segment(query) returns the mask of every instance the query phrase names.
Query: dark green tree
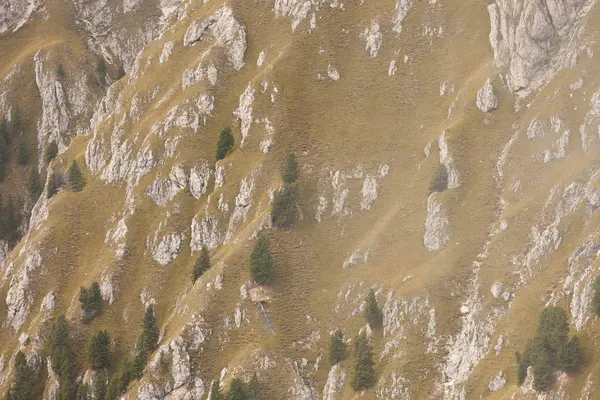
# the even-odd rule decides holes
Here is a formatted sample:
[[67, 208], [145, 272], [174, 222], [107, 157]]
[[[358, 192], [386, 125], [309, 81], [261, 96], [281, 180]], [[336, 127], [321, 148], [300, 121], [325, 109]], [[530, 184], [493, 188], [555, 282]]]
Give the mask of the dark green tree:
[[376, 329], [382, 327], [383, 321], [383, 315], [381, 310], [379, 307], [373, 290], [371, 289], [368, 294], [366, 300], [366, 304], [364, 312], [365, 319], [369, 325], [372, 329]]
[[58, 395], [58, 400], [71, 400], [77, 397], [77, 387], [75, 383], [78, 370], [75, 357], [70, 344], [69, 335], [69, 327], [64, 315], [59, 317], [53, 325], [47, 344], [50, 358], [53, 370], [58, 374], [61, 383]]
[[45, 165], [48, 165], [58, 154], [58, 146], [56, 141], [49, 142], [45, 149], [44, 156]]
[[569, 328], [568, 316], [562, 308], [558, 307], [547, 307], [540, 314], [538, 327], [536, 335], [536, 339], [548, 350], [551, 355], [556, 355], [563, 344], [566, 344], [568, 340]]
[[91, 395], [89, 385], [84, 383], [80, 385], [78, 390], [77, 393], [77, 400], [91, 400]]
[[95, 369], [108, 368], [110, 360], [109, 354], [110, 348], [110, 336], [106, 330], [100, 330], [93, 337], [88, 350], [88, 354], [89, 362], [93, 370]]
[[20, 110], [17, 104], [13, 109], [12, 112], [11, 122], [12, 126], [12, 130], [13, 134], [20, 134], [22, 130], [22, 123]]
[[209, 394], [209, 396], [208, 400], [222, 400], [222, 395], [220, 389], [220, 383], [218, 379], [212, 382]]
[[447, 189], [448, 185], [448, 176], [446, 168], [444, 165], [440, 164], [436, 170], [434, 176], [433, 176], [429, 186], [429, 193], [436, 192], [441, 192]]
[[19, 142], [18, 151], [18, 163], [21, 165], [25, 165], [28, 163], [29, 159], [29, 151], [26, 146], [23, 139]]
[[344, 341], [344, 336], [341, 330], [337, 329], [331, 336], [330, 340], [329, 355], [330, 364], [334, 365], [346, 359], [347, 344]]
[[224, 158], [232, 151], [234, 144], [234, 138], [230, 128], [228, 127], [220, 132], [219, 138], [216, 155], [216, 161], [220, 160]]
[[201, 254], [197, 259], [194, 265], [192, 273], [192, 282], [194, 282], [207, 271], [211, 268], [210, 254], [206, 245], [203, 245], [201, 249]]
[[35, 165], [30, 171], [28, 177], [28, 186], [31, 200], [35, 203], [43, 191], [43, 187], [41, 182], [39, 173]]
[[7, 400], [29, 400], [37, 397], [34, 392], [37, 385], [37, 375], [35, 372], [27, 363], [26, 357], [22, 351], [18, 351], [15, 357], [14, 364], [15, 376], [13, 385], [9, 389], [7, 395]]
[[287, 158], [282, 176], [282, 180], [287, 184], [290, 184], [296, 182], [298, 175], [298, 163], [295, 154], [290, 154]]
[[535, 361], [533, 368], [534, 382], [533, 386], [536, 391], [546, 392], [550, 389], [553, 383], [554, 379], [554, 372], [552, 356], [548, 352], [544, 347], [536, 354]]
[[107, 388], [107, 378], [105, 372], [101, 371], [96, 376], [93, 383], [93, 396], [95, 400], [103, 400], [106, 398]]
[[227, 400], [246, 400], [246, 396], [243, 383], [240, 379], [236, 378], [235, 378], [231, 380], [230, 389], [227, 396]]
[[592, 306], [594, 311], [597, 316], [600, 316], [600, 276], [597, 276], [594, 281], [593, 285], [594, 291], [592, 302]]
[[153, 307], [151, 306], [146, 309], [144, 319], [142, 323], [142, 333], [140, 336], [138, 343], [138, 351], [143, 357], [145, 362], [147, 360], [147, 356], [156, 348], [159, 336], [159, 330], [157, 325]]
[[65, 72], [62, 63], [59, 63], [57, 66], [57, 74], [58, 74], [60, 78], [63, 78], [65, 76]]
[[53, 171], [50, 176], [48, 184], [47, 198], [51, 198], [52, 197], [57, 193], [59, 188], [62, 184], [62, 176], [63, 175], [58, 172]]
[[259, 284], [263, 285], [269, 282], [273, 279], [274, 272], [273, 267], [273, 262], [271, 254], [269, 242], [266, 236], [260, 235], [257, 239], [251, 255], [251, 273], [254, 280]]
[[570, 339], [568, 343], [562, 345], [559, 351], [558, 355], [560, 367], [563, 370], [572, 372], [577, 370], [581, 362], [582, 355], [580, 343], [579, 338], [575, 335]]
[[19, 210], [20, 209], [19, 204], [15, 205], [12, 196], [9, 196], [8, 200], [7, 205], [2, 211], [2, 215], [0, 216], [2, 220], [2, 225], [3, 239], [7, 241], [12, 244], [14, 244], [18, 241], [20, 237], [20, 233], [19, 229], [21, 224], [21, 216]]
[[246, 399], [249, 400], [256, 400], [258, 399], [259, 391], [259, 383], [258, 378], [256, 372], [254, 372], [252, 377], [248, 383], [246, 387]]
[[287, 184], [275, 193], [271, 211], [271, 218], [274, 226], [282, 228], [290, 228], [296, 222], [297, 216], [297, 202], [298, 184], [296, 183]]
[[72, 191], [77, 192], [81, 191], [85, 186], [86, 182], [82, 172], [78, 165], [78, 163], [74, 160], [71, 164], [68, 170], [68, 182], [70, 187]]
[[98, 60], [97, 67], [97, 71], [99, 79], [101, 86], [106, 86], [107, 68], [106, 63], [104, 59], [105, 58], [100, 57]]
[[102, 298], [100, 288], [98, 282], [93, 282], [90, 286], [90, 288], [81, 287], [79, 300], [81, 304], [81, 308], [83, 313], [82, 322], [88, 322], [98, 315], [100, 314], [102, 306]]
[[372, 349], [365, 332], [361, 333], [363, 334], [358, 335], [355, 341], [355, 361], [353, 374], [351, 383], [352, 387], [355, 391], [362, 391], [371, 388], [375, 382], [375, 378], [374, 363], [372, 359]]

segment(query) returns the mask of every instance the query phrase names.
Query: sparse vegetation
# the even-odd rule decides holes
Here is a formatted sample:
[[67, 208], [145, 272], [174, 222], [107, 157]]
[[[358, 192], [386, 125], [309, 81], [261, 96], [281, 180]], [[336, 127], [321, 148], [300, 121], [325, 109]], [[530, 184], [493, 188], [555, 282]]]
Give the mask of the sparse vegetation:
[[29, 162], [29, 158], [30, 156], [29, 151], [26, 146], [23, 140], [22, 139], [19, 143], [18, 150], [18, 163], [21, 165], [25, 165]]
[[356, 337], [355, 344], [355, 358], [354, 369], [351, 383], [352, 387], [355, 391], [362, 391], [371, 388], [375, 382], [375, 378], [374, 363], [372, 357], [372, 349], [365, 332], [364, 332]]
[[74, 160], [71, 164], [68, 171], [68, 182], [70, 187], [72, 191], [77, 192], [82, 191], [86, 184], [85, 179], [82, 172], [79, 167], [77, 162]]
[[347, 344], [344, 341], [344, 336], [341, 330], [337, 329], [331, 336], [330, 340], [329, 355], [330, 364], [334, 365], [346, 359]]
[[220, 381], [217, 379], [212, 382], [209, 394], [209, 396], [208, 400], [222, 400], [222, 395], [220, 389]]
[[49, 142], [45, 149], [44, 156], [45, 165], [48, 165], [58, 154], [58, 145], [56, 141]]
[[77, 400], [91, 400], [90, 386], [84, 383], [79, 386], [77, 393]]
[[20, 228], [22, 220], [22, 216], [20, 212], [22, 202], [20, 200], [15, 204], [11, 196], [8, 197], [7, 205], [4, 207], [2, 198], [0, 195], [0, 239], [4, 240], [11, 244], [15, 244], [19, 240], [21, 235]]
[[89, 363], [92, 369], [108, 368], [110, 360], [109, 356], [110, 346], [110, 336], [106, 330], [100, 330], [93, 337], [89, 347], [88, 352]]
[[383, 321], [383, 315], [381, 310], [379, 307], [373, 290], [371, 289], [368, 294], [366, 300], [366, 306], [364, 312], [365, 319], [369, 325], [372, 329], [376, 329], [382, 327]]
[[446, 168], [444, 165], [440, 164], [436, 170], [434, 176], [433, 176], [429, 186], [429, 193], [436, 192], [441, 192], [446, 190], [448, 186], [448, 176]]
[[76, 380], [78, 371], [75, 356], [70, 344], [69, 333], [69, 326], [64, 316], [60, 316], [54, 324], [51, 330], [50, 336], [48, 340], [48, 352], [52, 364], [52, 368], [58, 375], [61, 383], [58, 394], [58, 400], [76, 398], [77, 392]]
[[123, 78], [126, 74], [125, 69], [124, 71], [124, 67], [125, 66], [121, 65], [118, 70], [118, 79], [119, 79]]
[[248, 383], [246, 387], [246, 400], [256, 400], [258, 399], [259, 391], [259, 383], [258, 378], [256, 372], [254, 372], [252, 377]]
[[192, 282], [194, 282], [207, 271], [211, 268], [210, 254], [206, 245], [202, 245], [201, 252], [194, 265], [192, 273]]
[[260, 235], [257, 239], [251, 255], [251, 273], [254, 280], [258, 283], [262, 285], [266, 284], [272, 280], [274, 275], [273, 266], [273, 262], [271, 254], [269, 242], [266, 236]]
[[217, 150], [216, 155], [216, 161], [220, 160], [224, 158], [233, 150], [234, 142], [234, 138], [230, 128], [228, 127], [220, 132]]
[[532, 366], [534, 378], [534, 388], [538, 391], [544, 392], [549, 390], [554, 382], [554, 375], [556, 370], [571, 371], [577, 371], [581, 362], [581, 349], [579, 341], [576, 335], [569, 340], [569, 329], [568, 316], [562, 308], [556, 307], [550, 307], [543, 310], [540, 316], [536, 336], [528, 341], [525, 351], [522, 356], [518, 351], [516, 355], [518, 366], [517, 376], [519, 385], [524, 382], [528, 367]]
[[298, 163], [296, 158], [294, 154], [290, 154], [287, 159], [282, 176], [282, 180], [287, 184], [290, 184], [296, 182], [298, 175]]
[[227, 396], [227, 400], [244, 400], [246, 399], [246, 395], [243, 382], [239, 379], [235, 378], [231, 380], [230, 389]]
[[57, 66], [57, 74], [58, 74], [60, 78], [64, 78], [65, 74], [65, 72], [62, 63], [59, 63]]
[[28, 187], [31, 200], [35, 203], [41, 194], [43, 190], [43, 186], [42, 186], [39, 173], [35, 165], [30, 171], [28, 177]]
[[22, 122], [20, 110], [18, 105], [15, 105], [12, 111], [12, 115], [11, 120], [13, 134], [20, 134], [22, 130]]
[[102, 300], [100, 288], [98, 282], [93, 282], [89, 288], [80, 287], [80, 293], [79, 300], [81, 304], [81, 308], [83, 313], [82, 320], [84, 323], [88, 322], [98, 315], [100, 314], [102, 306]]

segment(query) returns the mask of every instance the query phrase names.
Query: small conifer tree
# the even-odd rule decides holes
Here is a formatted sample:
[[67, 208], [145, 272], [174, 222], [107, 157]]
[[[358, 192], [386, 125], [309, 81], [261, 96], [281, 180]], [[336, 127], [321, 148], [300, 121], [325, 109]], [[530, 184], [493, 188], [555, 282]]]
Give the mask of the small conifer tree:
[[63, 78], [65, 76], [65, 72], [62, 63], [59, 63], [57, 66], [57, 74], [58, 74], [60, 78]]
[[448, 174], [446, 168], [443, 164], [440, 164], [436, 170], [434, 176], [433, 176], [429, 186], [429, 193], [436, 192], [441, 192], [447, 189], [448, 185]]
[[18, 150], [18, 163], [21, 165], [25, 165], [28, 163], [29, 159], [29, 152], [23, 140], [22, 139], [19, 143]]
[[53, 171], [50, 176], [48, 184], [47, 197], [48, 199], [52, 197], [57, 193], [59, 188], [62, 184], [63, 179], [61, 174], [57, 172]]
[[269, 242], [266, 236], [262, 235], [258, 237], [251, 255], [251, 273], [254, 280], [259, 284], [263, 285], [271, 281], [273, 278], [274, 273], [273, 268], [273, 262], [271, 254]]
[[39, 173], [36, 167], [33, 167], [30, 171], [28, 177], [28, 185], [31, 201], [36, 202], [43, 190], [43, 186], [42, 186]]
[[68, 182], [70, 187], [72, 191], [77, 192], [82, 191], [85, 186], [86, 182], [82, 172], [79, 167], [77, 162], [74, 160], [71, 164], [68, 171]]
[[93, 369], [97, 369], [106, 368], [109, 366], [110, 357], [109, 356], [110, 340], [110, 336], [106, 330], [100, 330], [93, 336], [88, 352], [89, 363]]
[[271, 211], [271, 217], [273, 225], [282, 228], [290, 228], [296, 222], [297, 216], [297, 196], [298, 188], [297, 183], [290, 183], [292, 184], [287, 184], [281, 189], [275, 193]]
[[222, 397], [220, 389], [220, 383], [218, 379], [212, 382], [209, 394], [209, 396], [208, 400], [222, 400]]
[[46, 147], [44, 154], [44, 160], [46, 165], [48, 165], [58, 154], [58, 146], [56, 141], [51, 141]]
[[597, 276], [594, 281], [593, 285], [594, 291], [592, 302], [593, 309], [596, 315], [600, 317], [600, 276]]
[[329, 359], [332, 366], [342, 361], [346, 358], [346, 354], [347, 346], [344, 340], [344, 336], [341, 330], [337, 329], [331, 336], [330, 342], [329, 355]]
[[374, 363], [372, 359], [372, 350], [365, 332], [361, 333], [363, 334], [358, 335], [355, 341], [355, 361], [353, 374], [351, 383], [354, 390], [357, 391], [362, 391], [371, 388], [375, 382], [375, 378]]
[[246, 400], [246, 396], [243, 383], [240, 379], [236, 378], [234, 378], [231, 382], [229, 392], [227, 396], [227, 400]]
[[372, 329], [376, 329], [381, 327], [383, 323], [383, 315], [379, 307], [373, 290], [371, 289], [368, 294], [366, 300], [366, 305], [364, 313], [366, 321]]
[[217, 150], [216, 155], [216, 161], [220, 160], [224, 158], [232, 151], [234, 144], [234, 138], [230, 128], [228, 127], [220, 132]]
[[206, 245], [203, 245], [201, 249], [201, 253], [197, 260], [194, 266], [192, 273], [192, 282], [194, 282], [207, 271], [211, 268], [210, 254]]
[[246, 400], [258, 400], [259, 388], [259, 383], [258, 378], [256, 372], [254, 372], [252, 377], [248, 383], [247, 385], [246, 392]]
[[287, 184], [290, 184], [296, 182], [298, 175], [298, 163], [296, 158], [294, 154], [290, 154], [287, 159], [282, 176], [282, 180]]

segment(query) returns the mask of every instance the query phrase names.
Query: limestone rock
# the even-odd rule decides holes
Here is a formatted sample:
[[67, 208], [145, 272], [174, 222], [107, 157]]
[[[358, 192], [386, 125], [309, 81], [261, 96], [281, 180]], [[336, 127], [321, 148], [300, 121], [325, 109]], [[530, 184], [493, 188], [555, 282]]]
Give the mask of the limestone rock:
[[339, 363], [333, 366], [332, 366], [328, 374], [328, 377], [323, 390], [323, 400], [332, 400], [341, 399], [340, 393], [343, 387], [346, 374]]
[[6, 298], [7, 314], [7, 321], [16, 332], [26, 320], [30, 312], [33, 300], [32, 294], [29, 290], [29, 286], [34, 278], [33, 273], [41, 267], [42, 263], [42, 258], [39, 250], [25, 247], [21, 251], [17, 259], [11, 263], [7, 269], [15, 272], [12, 276]]
[[172, 200], [179, 192], [187, 187], [188, 181], [187, 175], [181, 165], [174, 165], [168, 177], [164, 178], [157, 178], [147, 190], [146, 193], [159, 205], [163, 206]]
[[202, 160], [199, 165], [192, 168], [190, 172], [189, 183], [190, 192], [194, 198], [198, 199], [206, 193], [208, 185], [212, 172], [209, 166], [208, 161]]
[[34, 11], [35, 11], [39, 4], [38, 0], [12, 0], [8, 1], [0, 1], [0, 34], [9, 30], [15, 32], [28, 21]]
[[490, 79], [488, 78], [483, 86], [477, 93], [476, 105], [481, 111], [486, 113], [497, 109], [498, 105], [498, 99], [495, 93], [495, 91]]
[[196, 215], [192, 221], [191, 228], [191, 236], [190, 247], [193, 252], [199, 251], [203, 245], [206, 245], [208, 249], [215, 249], [221, 242], [221, 233], [218, 227], [218, 221], [216, 217], [205, 212], [200, 218], [200, 214]]
[[311, 8], [311, 2], [303, 0], [275, 0], [274, 7], [274, 12], [277, 17], [282, 16], [288, 16], [292, 19], [292, 23], [291, 27], [293, 33], [298, 25], [305, 19], [306, 19]]
[[247, 137], [251, 126], [253, 121], [253, 117], [252, 115], [253, 109], [251, 105], [254, 100], [255, 89], [249, 84], [243, 94], [239, 98], [239, 105], [237, 109], [234, 113], [235, 116], [238, 117], [241, 123], [241, 131], [242, 137], [240, 145], [242, 148]]
[[400, 34], [402, 30], [402, 25], [408, 14], [413, 5], [413, 0], [398, 0], [395, 5], [396, 13], [393, 18], [393, 25], [394, 23], [393, 30], [398, 34]]
[[503, 284], [500, 282], [494, 282], [491, 287], [491, 292], [494, 298], [499, 298], [502, 293], [503, 288]]
[[494, 392], [499, 390], [503, 388], [505, 386], [506, 382], [507, 381], [506, 376], [503, 371], [501, 371], [495, 376], [493, 380], [489, 382], [488, 387], [489, 390]]
[[164, 266], [168, 264], [176, 258], [181, 249], [182, 243], [185, 237], [183, 233], [181, 234], [172, 233], [162, 237], [160, 241], [156, 243], [157, 236], [155, 235], [153, 244], [152, 244], [150, 249], [154, 260]]
[[370, 28], [366, 28], [363, 34], [365, 38], [366, 44], [366, 49], [372, 58], [376, 57], [382, 44], [383, 39], [383, 35], [380, 31], [380, 25], [373, 20]]
[[449, 220], [441, 203], [437, 198], [439, 193], [434, 192], [428, 197], [427, 214], [425, 225], [424, 244], [428, 251], [436, 251], [442, 248], [447, 243], [450, 238], [449, 225]]

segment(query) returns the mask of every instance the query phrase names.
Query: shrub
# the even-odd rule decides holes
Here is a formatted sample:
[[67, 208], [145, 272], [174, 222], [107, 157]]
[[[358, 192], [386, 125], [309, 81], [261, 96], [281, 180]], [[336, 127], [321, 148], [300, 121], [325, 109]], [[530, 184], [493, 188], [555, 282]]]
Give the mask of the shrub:
[[194, 282], [208, 270], [211, 268], [211, 264], [209, 251], [205, 245], [202, 245], [201, 253], [194, 265], [192, 273], [192, 282]]
[[346, 354], [347, 346], [344, 340], [344, 336], [341, 330], [337, 329], [331, 336], [330, 342], [329, 355], [330, 364], [334, 365], [342, 361], [346, 358]]
[[298, 188], [297, 183], [293, 183], [291, 184], [287, 184], [281, 189], [275, 193], [271, 211], [271, 217], [273, 225], [282, 228], [289, 228], [296, 222], [297, 216], [297, 207], [296, 203]]
[[282, 176], [282, 180], [288, 184], [296, 182], [298, 175], [298, 163], [296, 158], [294, 154], [290, 154], [287, 159]]
[[58, 74], [60, 78], [63, 78], [65, 76], [65, 72], [62, 63], [59, 63], [57, 66], [57, 74]]
[[353, 374], [351, 383], [352, 387], [355, 391], [361, 391], [372, 387], [375, 382], [375, 378], [374, 363], [372, 359], [372, 350], [365, 332], [361, 333], [363, 334], [358, 335], [355, 341], [355, 361]]
[[97, 332], [93, 337], [88, 350], [88, 356], [90, 365], [92, 369], [108, 368], [110, 359], [109, 358], [110, 336], [106, 330], [102, 330]]
[[99, 81], [102, 87], [106, 85], [107, 67], [104, 58], [100, 57], [97, 64], [97, 70], [99, 78]]
[[40, 180], [40, 176], [38, 171], [35, 165], [30, 171], [28, 177], [28, 186], [31, 200], [35, 203], [39, 197], [43, 190], [43, 187]]
[[448, 176], [447, 171], [445, 166], [441, 164], [436, 170], [434, 176], [433, 176], [429, 186], [429, 193], [436, 192], [441, 192], [447, 189], [448, 185]]
[[592, 302], [593, 309], [597, 316], [600, 316], [600, 276], [597, 276], [594, 281], [593, 285], [594, 291]]
[[21, 235], [20, 228], [22, 217], [19, 211], [20, 209], [19, 201], [15, 206], [12, 196], [9, 196], [6, 207], [2, 207], [2, 200], [0, 197], [0, 234], [1, 234], [0, 238], [5, 240], [12, 244], [16, 243], [19, 239]]
[[216, 161], [220, 160], [224, 158], [232, 151], [234, 144], [234, 138], [229, 127], [227, 127], [220, 132], [219, 138], [216, 155]]
[[28, 163], [29, 159], [29, 152], [23, 140], [22, 139], [19, 143], [18, 150], [18, 163], [21, 165], [25, 165]]
[[48, 165], [58, 154], [58, 145], [56, 141], [53, 141], [47, 144], [44, 154], [44, 160], [46, 165]]
[[83, 312], [82, 320], [84, 323], [88, 322], [101, 313], [102, 301], [100, 288], [98, 282], [93, 282], [89, 288], [80, 287], [80, 293], [79, 300], [81, 304], [81, 308]]
[[273, 262], [270, 250], [269, 242], [266, 236], [262, 235], [258, 237], [251, 255], [251, 273], [254, 280], [259, 284], [263, 285], [269, 282], [273, 279]]
[[380, 328], [383, 323], [383, 316], [382, 312], [379, 307], [373, 290], [371, 289], [368, 294], [366, 300], [366, 306], [364, 312], [365, 319], [369, 325], [373, 329]]
[[73, 161], [70, 166], [68, 172], [68, 182], [70, 186], [72, 191], [77, 192], [81, 191], [85, 187], [86, 183], [85, 179], [76, 161]]

